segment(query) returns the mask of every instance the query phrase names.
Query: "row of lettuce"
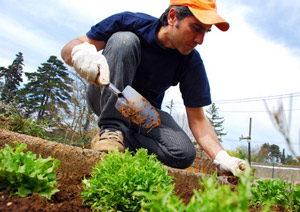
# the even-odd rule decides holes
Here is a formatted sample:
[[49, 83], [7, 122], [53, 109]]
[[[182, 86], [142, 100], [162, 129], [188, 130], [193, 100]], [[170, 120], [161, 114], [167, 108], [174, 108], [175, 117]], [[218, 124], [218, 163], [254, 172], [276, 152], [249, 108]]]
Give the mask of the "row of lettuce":
[[[271, 205], [280, 205], [291, 211], [300, 211], [300, 185], [295, 186], [288, 182], [280, 179], [270, 180], [272, 179], [259, 180], [254, 183], [250, 167], [247, 167], [244, 173], [239, 176], [239, 184], [233, 189], [229, 184], [221, 185], [215, 173], [208, 177], [204, 177], [199, 182], [201, 190], [194, 190], [193, 196], [188, 204], [184, 204], [182, 200], [176, 195], [173, 182], [174, 178], [168, 175], [168, 170], [164, 168], [162, 163], [158, 161], [154, 155], [148, 155], [146, 149], [140, 149], [134, 154], [126, 150], [125, 153], [113, 152], [106, 155], [100, 163], [96, 163], [91, 172], [91, 177], [83, 179], [83, 190], [80, 195], [82, 196], [83, 204], [89, 205], [92, 210], [97, 211], [158, 211], [163, 212], [226, 211], [248, 211], [252, 208], [264, 211], [271, 211]], [[60, 161], [54, 158], [49, 157], [45, 159], [40, 156], [38, 157], [30, 151], [23, 151], [28, 147], [23, 143], [19, 145], [16, 141], [14, 148], [7, 145], [0, 152], [0, 191], [9, 190], [11, 196], [16, 195], [23, 197], [36, 193], [48, 199], [58, 192], [58, 183], [55, 170], [59, 167]]]

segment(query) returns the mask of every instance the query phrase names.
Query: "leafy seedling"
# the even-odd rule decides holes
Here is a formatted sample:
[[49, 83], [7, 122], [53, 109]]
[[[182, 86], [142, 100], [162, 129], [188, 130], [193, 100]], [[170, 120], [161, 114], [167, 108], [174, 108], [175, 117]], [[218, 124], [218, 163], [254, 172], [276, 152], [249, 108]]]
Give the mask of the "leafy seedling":
[[50, 199], [52, 195], [59, 191], [55, 186], [58, 184], [56, 178], [56, 173], [53, 171], [59, 167], [60, 161], [56, 159], [49, 157], [44, 160], [41, 156], [37, 158], [35, 153], [34, 155], [31, 151], [23, 152], [27, 147], [27, 145], [23, 143], [20, 146], [16, 141], [14, 149], [6, 144], [4, 148], [0, 152], [0, 191], [6, 190], [10, 190], [10, 196], [14, 195], [18, 195], [22, 197], [25, 197], [34, 193], [36, 193], [45, 198]]

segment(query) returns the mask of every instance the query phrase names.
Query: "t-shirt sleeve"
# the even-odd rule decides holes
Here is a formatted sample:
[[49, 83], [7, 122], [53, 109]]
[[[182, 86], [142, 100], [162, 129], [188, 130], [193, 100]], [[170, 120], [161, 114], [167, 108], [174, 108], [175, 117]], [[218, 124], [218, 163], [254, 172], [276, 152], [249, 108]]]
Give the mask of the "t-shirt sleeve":
[[124, 20], [130, 21], [124, 17], [127, 15], [124, 13], [119, 13], [114, 15], [113, 15], [101, 21], [95, 25], [91, 27], [90, 31], [88, 31], [86, 35], [93, 40], [104, 41], [106, 42], [113, 33], [120, 31], [125, 31], [127, 28], [129, 23], [124, 22]]
[[139, 29], [146, 25], [151, 20], [146, 18], [144, 14], [138, 13], [127, 12], [123, 12], [121, 13], [115, 14], [101, 21], [95, 25], [91, 27], [91, 28], [86, 34], [88, 37], [94, 40], [107, 42], [111, 35], [117, 32], [122, 31], [129, 31], [133, 32], [137, 34], [139, 33], [138, 29]]
[[195, 50], [190, 54], [192, 54], [188, 62], [187, 60], [184, 66], [184, 70], [181, 75], [179, 85], [183, 100], [185, 106], [194, 108], [197, 107], [203, 107], [211, 104], [211, 98], [209, 82], [206, 73], [204, 65], [202, 60], [198, 52]]

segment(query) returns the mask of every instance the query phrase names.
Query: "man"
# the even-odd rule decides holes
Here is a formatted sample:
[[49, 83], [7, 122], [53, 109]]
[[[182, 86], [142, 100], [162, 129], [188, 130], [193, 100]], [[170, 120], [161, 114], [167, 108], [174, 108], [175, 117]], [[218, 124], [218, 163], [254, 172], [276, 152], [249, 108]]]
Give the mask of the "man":
[[[216, 5], [214, 0], [171, 0], [169, 8], [165, 11], [159, 19], [145, 14], [125, 12], [113, 15], [93, 26], [87, 34], [70, 41], [62, 50], [62, 57], [66, 63], [74, 67], [77, 72], [90, 83], [87, 94], [88, 104], [99, 117], [98, 124], [101, 130], [99, 136], [92, 141], [92, 149], [100, 151], [106, 151], [117, 149], [122, 152], [127, 148], [131, 151], [141, 148], [147, 148], [149, 154], [153, 153], [166, 165], [177, 168], [186, 168], [192, 164], [196, 156], [196, 152], [191, 140], [177, 124], [170, 115], [160, 109], [165, 91], [171, 86], [179, 84], [186, 109], [190, 129], [199, 144], [215, 162], [221, 172], [230, 172], [234, 174], [240, 171], [238, 167], [246, 161], [229, 156], [224, 150], [218, 140], [214, 130], [205, 116], [203, 107], [211, 104], [210, 89], [204, 66], [201, 58], [195, 47], [202, 44], [205, 34], [211, 30], [212, 24], [223, 31], [229, 30], [229, 24], [216, 12]], [[114, 107], [117, 98], [103, 87], [110, 82], [122, 91], [126, 85], [131, 85], [156, 108], [161, 120], [160, 126], [149, 130], [136, 125], [125, 118]], [[101, 55], [100, 50], [104, 50]]]

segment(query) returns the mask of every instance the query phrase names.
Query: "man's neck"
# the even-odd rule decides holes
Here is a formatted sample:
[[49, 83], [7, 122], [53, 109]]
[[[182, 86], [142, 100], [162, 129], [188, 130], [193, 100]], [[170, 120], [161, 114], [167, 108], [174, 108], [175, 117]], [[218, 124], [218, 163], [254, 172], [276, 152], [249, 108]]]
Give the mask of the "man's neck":
[[157, 38], [158, 40], [161, 45], [167, 48], [171, 48], [174, 49], [174, 48], [171, 42], [170, 43], [169, 34], [169, 27], [167, 26], [161, 26], [156, 33]]

